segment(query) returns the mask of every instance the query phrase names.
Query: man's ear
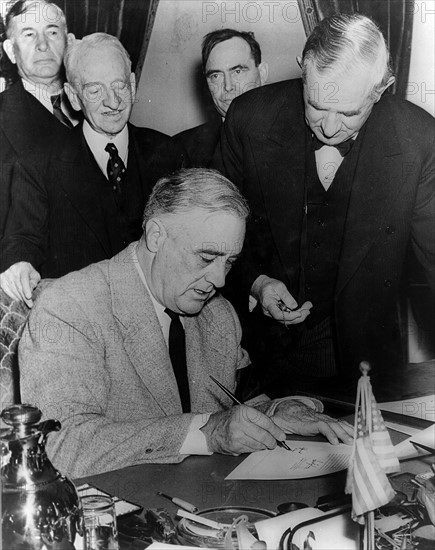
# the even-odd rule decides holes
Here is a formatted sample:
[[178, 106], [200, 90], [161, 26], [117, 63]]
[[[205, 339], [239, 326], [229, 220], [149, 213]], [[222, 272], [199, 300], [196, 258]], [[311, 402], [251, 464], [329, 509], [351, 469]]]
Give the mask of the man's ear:
[[392, 85], [395, 81], [396, 80], [394, 76], [391, 76], [385, 86], [381, 88], [377, 91], [376, 96], [375, 103], [379, 101], [381, 97], [387, 88]]
[[162, 244], [167, 237], [167, 233], [166, 229], [159, 218], [151, 218], [146, 224], [144, 234], [145, 232], [145, 237], [146, 245], [148, 250], [153, 253], [157, 253]]
[[75, 40], [75, 35], [72, 33], [67, 33], [67, 45], [70, 46]]
[[296, 59], [299, 67], [302, 69], [302, 57], [300, 56], [296, 56]]
[[67, 96], [69, 100], [71, 105], [75, 111], [81, 111], [81, 104], [79, 100], [77, 91], [74, 88], [68, 81], [64, 85], [64, 89]]
[[134, 103], [136, 95], [136, 82], [135, 73], [132, 72], [130, 76], [130, 82], [132, 98], [132, 103]]
[[16, 64], [16, 59], [14, 51], [13, 43], [10, 39], [6, 39], [3, 43], [3, 47], [8, 57], [13, 64]]
[[268, 64], [267, 62], [263, 62], [259, 64], [258, 68], [260, 75], [261, 85], [263, 85], [266, 83], [268, 76], [269, 69]]

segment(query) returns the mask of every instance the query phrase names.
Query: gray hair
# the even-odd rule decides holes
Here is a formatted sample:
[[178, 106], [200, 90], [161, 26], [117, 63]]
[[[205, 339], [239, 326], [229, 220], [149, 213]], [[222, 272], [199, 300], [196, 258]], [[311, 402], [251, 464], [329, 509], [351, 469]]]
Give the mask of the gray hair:
[[248, 203], [236, 186], [232, 183], [219, 172], [215, 170], [201, 168], [181, 169], [166, 177], [159, 179], [155, 185], [145, 207], [143, 222], [144, 231], [146, 224], [151, 218], [169, 214], [186, 213], [196, 208], [216, 212], [224, 211], [233, 213], [241, 219], [246, 219], [249, 214]]
[[124, 60], [128, 74], [131, 72], [131, 62], [129, 54], [120, 41], [115, 37], [106, 33], [98, 32], [86, 36], [80, 40], [73, 40], [68, 46], [65, 53], [64, 62], [67, 80], [70, 84], [74, 86], [74, 82], [79, 78], [77, 73], [80, 66], [80, 59], [89, 49], [101, 47], [114, 48], [120, 53]]
[[390, 62], [390, 55], [383, 35], [376, 23], [368, 17], [355, 13], [353, 14], [337, 14], [322, 20], [309, 37], [304, 48], [302, 58], [302, 78], [305, 83], [307, 71], [307, 64], [311, 62], [318, 73], [352, 74], [358, 66], [371, 72], [373, 76], [373, 88], [371, 93], [376, 95], [382, 90], [393, 74]]

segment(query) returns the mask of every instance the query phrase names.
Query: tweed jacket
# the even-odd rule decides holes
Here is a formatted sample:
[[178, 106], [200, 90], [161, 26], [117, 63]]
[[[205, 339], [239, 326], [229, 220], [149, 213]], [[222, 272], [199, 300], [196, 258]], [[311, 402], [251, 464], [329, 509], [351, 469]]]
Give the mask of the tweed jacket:
[[50, 435], [47, 448], [53, 462], [63, 473], [78, 477], [146, 462], [179, 462], [184, 458], [179, 453], [194, 413], [213, 412], [230, 407], [231, 401], [215, 387], [208, 375], [213, 375], [234, 391], [236, 383], [236, 370], [247, 366], [249, 358], [240, 346], [241, 330], [235, 311], [225, 299], [217, 295], [203, 308], [200, 315], [185, 318], [187, 361], [192, 414], [183, 414], [169, 354], [154, 308], [134, 263], [134, 242], [114, 258], [94, 264], [57, 280], [43, 291], [32, 311], [20, 342], [19, 353], [22, 400], [39, 405], [45, 418], [58, 418], [62, 424], [62, 431]]
[[[408, 243], [412, 243], [417, 259], [424, 268], [431, 286], [435, 291], [435, 234], [434, 227], [435, 205], [435, 143], [433, 118], [419, 107], [389, 94], [384, 94], [367, 120], [352, 182], [352, 189], [346, 218], [334, 296], [334, 323], [337, 333], [339, 359], [342, 376], [359, 376], [358, 365], [362, 359], [369, 360], [377, 370], [389, 366], [399, 368], [403, 360], [397, 321], [397, 301], [403, 263]], [[250, 203], [252, 210], [245, 246], [247, 253], [243, 273], [245, 296], [258, 275], [263, 273], [284, 282], [293, 295], [297, 296], [299, 258], [288, 254], [300, 240], [304, 203], [304, 184], [308, 133], [305, 122], [301, 80], [292, 80], [264, 86], [248, 92], [235, 99], [229, 108], [221, 137], [221, 147], [226, 176], [239, 187]]]

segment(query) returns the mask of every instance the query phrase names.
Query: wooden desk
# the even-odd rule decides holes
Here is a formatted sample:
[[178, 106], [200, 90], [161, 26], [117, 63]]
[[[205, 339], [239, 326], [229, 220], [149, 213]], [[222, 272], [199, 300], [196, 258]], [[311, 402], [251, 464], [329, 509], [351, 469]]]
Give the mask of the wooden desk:
[[[199, 510], [219, 506], [251, 506], [277, 512], [277, 505], [291, 501], [303, 502], [311, 506], [315, 505], [319, 497], [333, 493], [343, 493], [346, 475], [345, 471], [316, 478], [300, 480], [266, 481], [236, 480], [226, 481], [225, 477], [246, 457], [235, 457], [221, 455], [193, 456], [178, 464], [144, 464], [81, 479], [77, 482], [87, 481], [110, 493], [137, 503], [147, 508], [165, 507], [174, 516], [177, 509], [171, 502], [156, 495], [157, 491], [181, 498], [197, 506]], [[429, 470], [433, 457], [418, 460], [409, 460], [402, 463], [402, 472], [421, 473]], [[393, 442], [397, 442], [407, 437], [392, 431]]]

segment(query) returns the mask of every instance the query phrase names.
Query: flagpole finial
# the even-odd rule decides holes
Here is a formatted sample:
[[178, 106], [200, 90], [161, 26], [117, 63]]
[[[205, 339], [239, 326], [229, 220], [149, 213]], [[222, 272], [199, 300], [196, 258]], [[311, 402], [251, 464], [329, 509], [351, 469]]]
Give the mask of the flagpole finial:
[[363, 361], [361, 362], [360, 363], [359, 368], [361, 372], [363, 375], [367, 375], [371, 368], [369, 363], [367, 361]]

